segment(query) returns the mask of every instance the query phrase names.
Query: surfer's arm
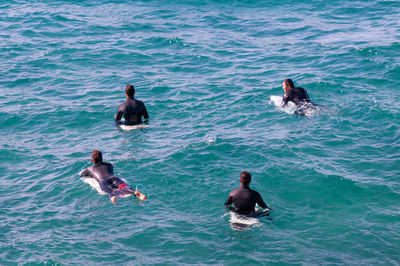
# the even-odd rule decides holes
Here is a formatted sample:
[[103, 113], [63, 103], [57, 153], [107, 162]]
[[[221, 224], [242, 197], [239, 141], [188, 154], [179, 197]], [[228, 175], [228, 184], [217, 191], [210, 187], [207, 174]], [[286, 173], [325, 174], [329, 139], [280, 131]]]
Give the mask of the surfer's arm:
[[283, 104], [284, 105], [286, 105], [289, 101], [289, 96], [285, 93], [282, 98]]
[[229, 194], [227, 199], [225, 203], [225, 205], [226, 209], [231, 210], [234, 208], [230, 205], [233, 203], [232, 196]]
[[306, 101], [310, 101], [310, 99], [307, 91], [304, 89], [304, 93], [306, 98]]
[[288, 101], [287, 99], [287, 95], [285, 93], [282, 98], [283, 105], [286, 105]]
[[287, 93], [285, 93], [282, 100], [283, 100], [283, 105], [287, 105], [287, 104], [289, 101], [293, 101], [295, 94], [294, 95], [294, 90], [292, 89]]
[[257, 200], [256, 202], [260, 207], [266, 209], [264, 208], [268, 208], [267, 204], [266, 204], [259, 193], [258, 194]]
[[79, 174], [80, 176], [85, 177], [92, 177], [90, 175], [90, 171], [89, 173], [88, 169], [86, 169], [82, 170]]
[[109, 174], [110, 176], [114, 176], [114, 168], [112, 164], [110, 163], [106, 163], [109, 168]]
[[145, 105], [143, 104], [144, 109], [143, 112], [143, 116], [146, 121], [149, 117], [147, 110]]
[[123, 115], [124, 106], [125, 106], [123, 102], [118, 108], [117, 111], [118, 112], [114, 115], [115, 121], [116, 122], [118, 123], [121, 119]]
[[118, 110], [117, 114], [113, 117], [115, 117], [115, 122], [117, 122], [117, 123], [121, 120], [123, 113], [123, 112]]

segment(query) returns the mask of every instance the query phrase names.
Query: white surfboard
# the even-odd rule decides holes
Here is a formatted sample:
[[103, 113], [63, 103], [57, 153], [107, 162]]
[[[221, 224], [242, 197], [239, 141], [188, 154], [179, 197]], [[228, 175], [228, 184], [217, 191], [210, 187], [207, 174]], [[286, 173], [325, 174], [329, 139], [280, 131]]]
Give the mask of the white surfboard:
[[128, 125], [120, 124], [122, 125], [118, 125], [121, 129], [127, 131], [146, 128], [149, 126], [145, 124], [132, 125]]
[[260, 227], [261, 225], [261, 223], [259, 219], [252, 217], [251, 217], [240, 215], [234, 212], [230, 212], [230, 219], [229, 221], [233, 230], [237, 230], [241, 231], [250, 229], [254, 227]]
[[275, 105], [279, 109], [289, 114], [294, 114], [297, 109], [297, 107], [295, 103], [289, 101], [287, 104], [288, 105], [283, 105], [282, 96], [271, 95], [270, 98], [270, 102]]
[[81, 177], [82, 181], [90, 185], [92, 189], [96, 190], [99, 194], [104, 195], [106, 195], [107, 194], [103, 191], [102, 190], [99, 183], [98, 183], [96, 179], [88, 177]]
[[271, 95], [270, 97], [270, 101], [276, 106], [279, 107], [283, 105], [282, 96]]

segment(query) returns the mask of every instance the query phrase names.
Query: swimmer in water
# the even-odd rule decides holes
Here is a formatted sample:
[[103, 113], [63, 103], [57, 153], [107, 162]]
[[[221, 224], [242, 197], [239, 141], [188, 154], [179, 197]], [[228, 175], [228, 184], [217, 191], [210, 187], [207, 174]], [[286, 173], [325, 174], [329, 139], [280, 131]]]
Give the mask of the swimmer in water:
[[285, 105], [290, 101], [294, 103], [298, 106], [302, 105], [301, 104], [310, 102], [310, 100], [307, 92], [304, 88], [300, 87], [294, 87], [294, 82], [290, 79], [285, 79], [283, 82], [283, 89], [285, 93], [283, 97], [283, 101], [284, 105]]
[[[268, 208], [268, 207], [258, 192], [250, 189], [249, 185], [251, 181], [251, 176], [249, 172], [243, 171], [240, 176], [241, 187], [237, 189], [230, 192], [227, 199], [225, 203], [225, 207], [229, 210], [231, 210], [240, 214], [246, 215], [250, 215], [255, 213], [255, 207], [256, 203], [262, 208]], [[234, 207], [231, 206], [233, 203]]]
[[104, 163], [102, 160], [102, 153], [95, 149], [92, 153], [92, 159], [93, 165], [80, 172], [79, 174], [84, 177], [94, 178], [99, 184], [102, 190], [107, 193], [112, 203], [116, 204], [117, 197], [126, 196], [132, 194], [141, 199], [141, 200], [145, 200], [148, 198], [146, 196], [138, 191], [133, 189], [126, 184], [125, 184], [123, 180], [115, 176], [114, 177], [113, 166], [111, 163]]
[[142, 115], [146, 121], [149, 117], [145, 104], [141, 101], [134, 99], [135, 89], [133, 85], [128, 84], [125, 89], [125, 92], [127, 100], [123, 103], [119, 105], [117, 112], [115, 116], [115, 122], [120, 124], [122, 116], [124, 116], [126, 125], [134, 125], [142, 123]]

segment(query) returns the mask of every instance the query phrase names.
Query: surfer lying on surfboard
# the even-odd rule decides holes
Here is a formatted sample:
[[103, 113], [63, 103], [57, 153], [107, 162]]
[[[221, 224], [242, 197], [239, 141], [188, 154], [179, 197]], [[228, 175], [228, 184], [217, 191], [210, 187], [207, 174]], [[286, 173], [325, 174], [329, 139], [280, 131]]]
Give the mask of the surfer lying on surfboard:
[[290, 101], [294, 103], [298, 106], [305, 102], [310, 102], [310, 100], [307, 92], [304, 88], [300, 87], [295, 87], [293, 81], [290, 79], [285, 79], [283, 82], [282, 86], [285, 93], [284, 92], [283, 101], [284, 105], [285, 105]]
[[100, 186], [103, 191], [107, 193], [112, 203], [115, 204], [118, 197], [125, 197], [129, 196], [133, 194], [134, 195], [142, 200], [146, 200], [148, 198], [146, 196], [138, 191], [133, 189], [126, 184], [123, 180], [115, 176], [114, 177], [113, 166], [111, 163], [104, 163], [102, 160], [102, 153], [95, 149], [92, 153], [92, 159], [93, 165], [78, 173], [82, 176], [96, 179]]
[[313, 113], [316, 109], [318, 105], [314, 104], [310, 99], [307, 92], [304, 88], [300, 87], [295, 87], [293, 81], [290, 79], [285, 79], [283, 82], [282, 86], [285, 93], [284, 94], [282, 98], [283, 105], [285, 106], [287, 105], [289, 101], [294, 103], [297, 107], [297, 110], [294, 112], [299, 115], [309, 115]]

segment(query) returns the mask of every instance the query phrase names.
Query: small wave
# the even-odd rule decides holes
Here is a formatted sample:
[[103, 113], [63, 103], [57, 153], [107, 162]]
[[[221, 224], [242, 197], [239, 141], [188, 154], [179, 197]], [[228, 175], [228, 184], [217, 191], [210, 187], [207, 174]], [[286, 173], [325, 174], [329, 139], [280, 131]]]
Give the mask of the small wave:
[[215, 143], [217, 138], [215, 137], [207, 139], [206, 143], [209, 145], [213, 143]]
[[189, 148], [196, 149], [206, 146], [209, 146], [217, 142], [217, 137], [215, 136], [213, 137], [205, 137], [205, 140], [204, 140], [200, 142], [195, 142], [187, 144], [182, 145], [182, 148], [185, 149]]

